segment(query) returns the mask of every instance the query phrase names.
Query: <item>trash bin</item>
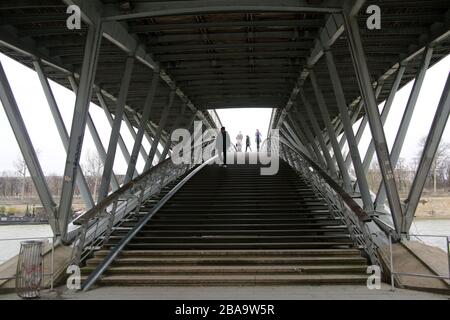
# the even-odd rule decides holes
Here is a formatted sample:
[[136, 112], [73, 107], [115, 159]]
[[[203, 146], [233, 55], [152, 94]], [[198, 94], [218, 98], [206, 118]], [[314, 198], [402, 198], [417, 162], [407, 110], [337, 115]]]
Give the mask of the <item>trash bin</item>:
[[16, 293], [23, 298], [36, 298], [40, 297], [40, 291], [43, 279], [43, 241], [26, 241], [21, 243], [21, 246], [18, 261], [16, 275]]

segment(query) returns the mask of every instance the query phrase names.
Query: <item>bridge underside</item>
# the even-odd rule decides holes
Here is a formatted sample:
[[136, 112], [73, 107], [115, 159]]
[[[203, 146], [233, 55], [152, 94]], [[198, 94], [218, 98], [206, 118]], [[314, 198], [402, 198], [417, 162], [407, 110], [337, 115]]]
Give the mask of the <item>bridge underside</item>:
[[[89, 101], [100, 105], [111, 117], [112, 132], [108, 148], [98, 147], [99, 153], [103, 153], [104, 171], [98, 200], [85, 191], [84, 198], [89, 208], [106, 198], [111, 186], [113, 191], [119, 187], [112, 171], [116, 149], [121, 139], [119, 132], [122, 120], [136, 128], [134, 147], [125, 158], [129, 164], [124, 183], [129, 182], [139, 174], [134, 167], [140, 153], [146, 160], [145, 170], [149, 170], [157, 158], [160, 163], [171, 150], [170, 133], [174, 128], [183, 127], [190, 129], [194, 120], [201, 120], [206, 128], [218, 128], [222, 124], [213, 109], [240, 107], [265, 107], [274, 109], [270, 125], [272, 129], [280, 129], [281, 142], [300, 150], [319, 164], [329, 177], [351, 195], [357, 184], [362, 208], [370, 215], [376, 215], [387, 199], [396, 233], [408, 232], [430, 163], [442, 134], [449, 112], [449, 84], [444, 90], [414, 184], [406, 204], [400, 202], [393, 173], [403, 144], [426, 70], [450, 53], [450, 6], [448, 0], [410, 1], [349, 1], [337, 0], [301, 1], [296, 0], [204, 1], [197, 0], [185, 1], [45, 0], [40, 1], [18, 0], [0, 2], [0, 52], [37, 71], [67, 152], [63, 187], [58, 207], [49, 192], [38, 161], [3, 69], [1, 73], [1, 99], [44, 206], [50, 214], [55, 233], [65, 236], [75, 185], [84, 189], [79, 161], [86, 123], [92, 134], [96, 130], [88, 111]], [[413, 79], [417, 79], [392, 149], [388, 151], [383, 126], [397, 90]], [[51, 79], [77, 93], [72, 129], [68, 131], [58, 117], [58, 107], [46, 79]], [[383, 182], [376, 199], [372, 199], [366, 180], [366, 173], [374, 155], [379, 161]], [[369, 4], [381, 7], [381, 29], [370, 30], [365, 23], [371, 15], [365, 12]], [[373, 137], [372, 145], [365, 157], [360, 156], [357, 146], [367, 124]], [[67, 14], [67, 7], [77, 5], [81, 12], [81, 29], [69, 30], [66, 23], [74, 8]], [[141, 147], [144, 134], [153, 144], [148, 154]], [[356, 136], [351, 127], [359, 118], [364, 118]], [[377, 106], [384, 100], [388, 106], [380, 116]], [[345, 159], [341, 150], [347, 142], [351, 153]], [[350, 164], [355, 168], [355, 178], [348, 174]], [[156, 149], [159, 142], [166, 146], [163, 153]]]

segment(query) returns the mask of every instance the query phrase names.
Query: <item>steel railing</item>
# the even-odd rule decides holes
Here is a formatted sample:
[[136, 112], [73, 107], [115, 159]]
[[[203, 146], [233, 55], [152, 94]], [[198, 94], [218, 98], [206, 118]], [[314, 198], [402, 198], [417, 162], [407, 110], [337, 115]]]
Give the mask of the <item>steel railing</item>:
[[114, 228], [120, 227], [124, 222], [137, 216], [142, 203], [151, 197], [158, 194], [163, 188], [189, 171], [199, 162], [198, 158], [204, 154], [195, 154], [195, 150], [200, 146], [204, 148], [211, 145], [215, 141], [211, 139], [204, 142], [196, 143], [191, 149], [191, 157], [189, 163], [185, 163], [177, 164], [169, 158], [158, 164], [118, 189], [92, 208], [74, 220], [73, 224], [79, 226], [76, 237], [73, 243], [72, 260], [72, 264], [78, 265], [100, 247], [107, 242]]
[[[428, 238], [426, 237], [433, 238], [440, 238], [445, 239], [447, 257], [448, 267], [448, 276], [433, 275], [416, 273], [400, 272], [395, 271], [394, 261], [394, 257], [392, 243], [392, 237], [389, 233], [389, 251], [391, 282], [391, 288], [393, 292], [395, 289], [395, 284], [394, 277], [397, 275], [409, 276], [414, 277], [431, 278], [443, 280], [450, 280], [450, 236], [436, 235], [423, 235], [409, 234], [407, 238], [414, 237], [419, 239], [423, 237]], [[420, 257], [416, 257], [420, 260]]]
[[330, 211], [335, 217], [343, 219], [348, 229], [352, 239], [368, 256], [372, 264], [382, 267], [378, 254], [376, 245], [373, 240], [372, 235], [367, 224], [372, 221], [371, 217], [364, 211], [352, 197], [321, 168], [301, 150], [290, 144], [287, 140], [281, 138], [276, 141], [269, 141], [272, 151], [278, 152], [280, 157], [284, 160], [305, 179], [317, 196], [325, 200]]
[[207, 165], [214, 161], [218, 156], [214, 156], [195, 169], [193, 170], [185, 177], [172, 189], [146, 214], [144, 218], [139, 221], [139, 223], [130, 230], [127, 235], [122, 238], [119, 243], [112, 248], [106, 257], [96, 268], [89, 276], [86, 281], [83, 285], [82, 289], [85, 291], [89, 289], [101, 275], [109, 266], [125, 247], [136, 235], [150, 220], [170, 198], [174, 196], [179, 189], [195, 175]]

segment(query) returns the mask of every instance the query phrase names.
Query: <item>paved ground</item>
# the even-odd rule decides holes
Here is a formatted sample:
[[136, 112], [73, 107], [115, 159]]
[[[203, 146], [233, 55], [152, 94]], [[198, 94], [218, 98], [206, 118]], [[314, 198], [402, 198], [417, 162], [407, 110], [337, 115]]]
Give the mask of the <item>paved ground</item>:
[[[397, 289], [393, 293], [388, 285], [383, 285], [380, 290], [369, 290], [363, 286], [294, 286], [266, 287], [262, 286], [254, 287], [114, 287], [93, 289], [87, 292], [72, 292], [60, 287], [54, 293], [42, 292], [42, 299], [63, 299], [86, 300], [101, 300], [105, 299], [122, 300], [138, 299], [159, 300], [251, 300], [311, 300], [315, 299], [324, 300], [350, 299], [348, 300], [378, 300], [382, 299], [395, 300], [407, 300], [440, 299], [449, 300], [449, 296], [406, 290]], [[19, 299], [15, 294], [8, 294], [4, 295], [0, 295], [0, 300], [5, 299]]]

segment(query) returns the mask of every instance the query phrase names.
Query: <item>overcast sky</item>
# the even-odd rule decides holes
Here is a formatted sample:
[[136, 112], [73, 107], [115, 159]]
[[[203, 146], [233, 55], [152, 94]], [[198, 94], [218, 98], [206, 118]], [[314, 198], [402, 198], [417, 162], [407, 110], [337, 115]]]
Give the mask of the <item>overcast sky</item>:
[[[36, 73], [5, 56], [0, 53], [0, 60], [5, 70], [11, 85], [34, 146], [38, 151], [38, 155], [45, 173], [62, 175], [66, 157], [52, 117]], [[425, 80], [401, 156], [407, 159], [412, 159], [418, 155], [418, 141], [427, 134], [429, 129], [444, 86], [450, 70], [450, 55], [428, 71]], [[272, 109], [219, 109], [218, 113], [224, 126], [226, 126], [234, 142], [239, 131], [250, 136], [254, 147], [254, 134], [257, 128], [266, 136]], [[0, 109], [0, 171], [15, 171], [14, 163], [19, 156], [20, 152], [11, 128], [2, 107]], [[386, 135], [390, 146], [392, 144], [412, 87], [412, 82], [398, 92], [386, 125]], [[75, 98], [74, 93], [55, 83], [50, 82], [69, 133], [72, 119]], [[98, 107], [92, 104], [89, 109], [102, 139], [103, 144], [107, 147], [110, 131], [110, 127], [102, 110]], [[123, 174], [127, 169], [119, 147], [114, 168], [116, 173]], [[90, 135], [87, 130], [82, 155], [82, 162], [85, 158], [87, 152], [94, 152], [95, 148]], [[131, 135], [123, 123], [121, 132], [130, 152], [133, 144]], [[370, 139], [369, 129], [366, 131], [360, 145], [361, 152], [365, 153]], [[447, 126], [443, 139], [450, 142], [450, 126]], [[140, 156], [138, 163], [139, 171], [143, 166], [143, 160]], [[145, 140], [144, 146], [148, 153], [149, 145]]]

